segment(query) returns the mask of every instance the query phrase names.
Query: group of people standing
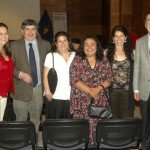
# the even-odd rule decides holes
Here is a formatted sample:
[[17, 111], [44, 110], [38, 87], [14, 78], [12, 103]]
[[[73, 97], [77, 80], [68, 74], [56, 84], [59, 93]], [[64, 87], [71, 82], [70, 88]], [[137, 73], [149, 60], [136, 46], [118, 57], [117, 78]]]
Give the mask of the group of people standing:
[[[104, 87], [106, 92], [110, 98], [110, 103], [112, 110], [113, 118], [118, 119], [133, 117], [134, 115], [134, 99], [140, 102], [143, 124], [142, 145], [142, 149], [145, 150], [150, 148], [150, 121], [149, 117], [150, 107], [150, 100], [149, 96], [150, 92], [150, 77], [149, 73], [150, 51], [150, 13], [147, 13], [145, 20], [145, 26], [148, 32], [148, 34], [139, 39], [136, 44], [136, 51], [134, 57], [128, 32], [124, 26], [120, 25], [115, 26], [112, 31], [112, 38], [109, 43], [108, 47], [104, 55], [100, 42], [96, 36], [89, 35], [83, 38], [77, 51], [75, 53], [68, 33], [61, 31], [56, 33], [52, 46], [49, 42], [37, 37], [38, 33], [38, 25], [34, 20], [30, 19], [24, 20], [21, 26], [23, 37], [19, 40], [14, 41], [9, 45], [10, 51], [8, 49], [8, 27], [4, 24], [0, 22], [0, 118], [2, 122], [9, 92], [13, 99], [13, 107], [17, 121], [26, 121], [29, 113], [30, 115], [30, 119], [35, 125], [37, 136], [39, 131], [40, 117], [43, 104], [43, 94], [44, 92], [47, 99], [46, 107], [47, 105], [47, 119], [71, 119], [86, 119], [89, 121], [90, 129], [90, 145], [94, 145], [95, 130], [97, 123], [100, 119], [91, 117], [89, 115], [89, 106], [92, 97], [95, 103], [102, 106], [106, 106], [109, 102], [103, 88]], [[50, 89], [47, 76], [50, 69], [53, 68], [53, 62], [58, 78], [57, 86], [53, 95]]]

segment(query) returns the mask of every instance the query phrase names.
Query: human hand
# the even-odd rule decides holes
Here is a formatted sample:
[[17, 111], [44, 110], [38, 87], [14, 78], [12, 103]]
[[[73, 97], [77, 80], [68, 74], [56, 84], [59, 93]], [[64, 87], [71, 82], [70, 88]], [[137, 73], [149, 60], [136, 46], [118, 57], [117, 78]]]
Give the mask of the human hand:
[[45, 95], [48, 101], [51, 101], [52, 99], [52, 93], [50, 92], [46, 92], [45, 90]]
[[32, 83], [32, 79], [30, 75], [26, 73], [21, 71], [20, 74], [20, 78], [26, 82], [27, 83]]
[[100, 97], [99, 95], [96, 95], [93, 97], [95, 101], [98, 101]]
[[97, 96], [100, 92], [101, 91], [99, 87], [94, 87], [96, 88], [90, 88], [90, 94], [92, 97], [96, 97], [94, 96], [98, 97]]
[[100, 98], [99, 93], [100, 92], [99, 88], [90, 88], [90, 93], [89, 93], [92, 98], [93, 96], [94, 100], [99, 100], [99, 96]]
[[141, 93], [137, 92], [135, 94], [134, 92], [134, 97], [136, 101], [140, 101], [140, 94]]

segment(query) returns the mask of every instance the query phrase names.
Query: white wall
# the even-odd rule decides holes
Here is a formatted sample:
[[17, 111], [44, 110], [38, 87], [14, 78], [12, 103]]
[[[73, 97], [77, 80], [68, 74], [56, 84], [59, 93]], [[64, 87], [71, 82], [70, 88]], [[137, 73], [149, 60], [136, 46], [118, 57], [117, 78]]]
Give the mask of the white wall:
[[36, 20], [38, 23], [40, 19], [40, 0], [0, 0], [0, 22], [3, 22], [8, 26], [9, 30], [10, 39], [15, 40], [15, 39], [19, 39], [21, 36], [21, 30], [20, 26], [23, 20], [28, 18]]

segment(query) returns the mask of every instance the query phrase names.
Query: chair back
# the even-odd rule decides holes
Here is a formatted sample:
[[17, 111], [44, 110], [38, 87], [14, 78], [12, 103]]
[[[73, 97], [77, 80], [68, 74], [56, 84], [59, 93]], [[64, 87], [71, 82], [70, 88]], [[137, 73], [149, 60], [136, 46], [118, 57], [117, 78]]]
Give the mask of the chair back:
[[0, 122], [0, 149], [14, 150], [19, 149], [30, 147], [34, 150], [35, 148], [36, 136], [34, 124], [31, 122], [24, 121], [22, 122]]
[[43, 141], [44, 149], [51, 148], [49, 149], [60, 150], [73, 150], [81, 148], [83, 148], [83, 146], [86, 150], [88, 146], [89, 136], [89, 124], [87, 120], [83, 119], [48, 119], [50, 120], [46, 120], [43, 124], [43, 133], [42, 131], [43, 137]]
[[97, 125], [96, 134], [97, 147], [100, 148], [116, 149], [120, 149], [134, 147], [138, 147], [138, 144], [140, 140], [141, 130], [141, 119], [137, 118], [131, 118], [127, 119], [110, 119], [99, 121]]

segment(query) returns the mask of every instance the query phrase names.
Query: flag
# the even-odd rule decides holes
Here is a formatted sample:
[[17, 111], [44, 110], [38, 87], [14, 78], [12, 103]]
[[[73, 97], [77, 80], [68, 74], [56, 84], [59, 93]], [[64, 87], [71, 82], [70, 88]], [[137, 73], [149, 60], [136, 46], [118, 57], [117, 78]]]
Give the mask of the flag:
[[39, 30], [38, 30], [41, 37], [41, 38], [51, 42], [53, 41], [53, 27], [49, 17], [48, 14], [47, 10], [44, 10], [44, 12], [42, 16], [41, 17], [41, 18], [39, 22]]

